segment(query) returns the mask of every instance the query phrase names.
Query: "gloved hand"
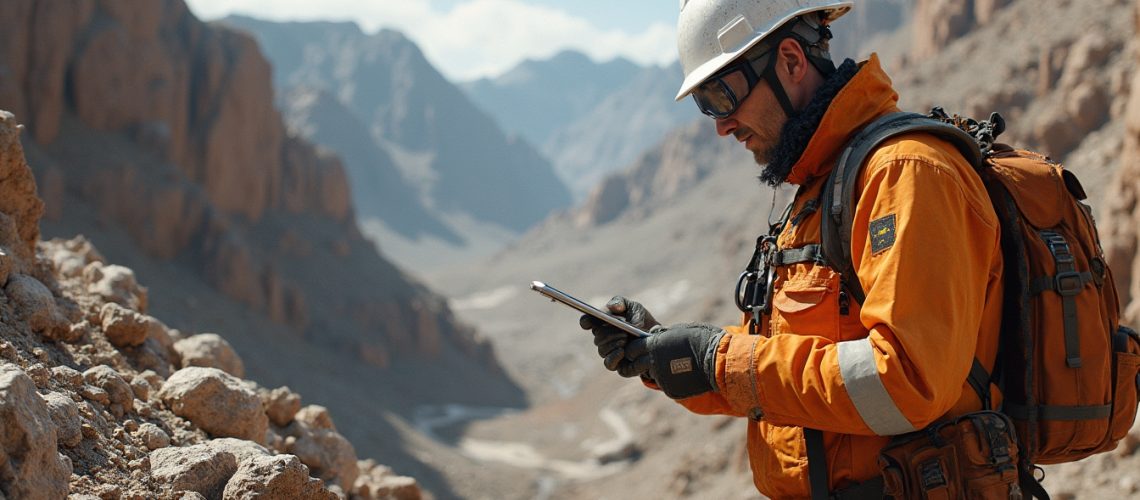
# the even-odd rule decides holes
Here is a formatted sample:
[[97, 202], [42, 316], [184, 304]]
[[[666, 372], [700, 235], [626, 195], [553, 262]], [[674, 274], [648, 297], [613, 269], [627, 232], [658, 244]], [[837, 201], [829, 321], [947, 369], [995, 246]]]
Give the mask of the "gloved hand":
[[685, 323], [657, 329], [653, 336], [631, 340], [625, 347], [625, 359], [619, 360], [617, 371], [624, 376], [642, 375], [651, 378], [672, 399], [682, 399], [718, 390], [715, 377], [717, 348], [726, 331], [707, 324]]
[[[587, 315], [582, 315], [579, 322], [582, 329], [591, 330], [594, 336], [594, 342], [606, 368], [612, 371], [617, 371], [619, 362], [625, 357], [625, 346], [633, 337], [615, 327]], [[615, 296], [606, 305], [607, 310], [614, 315], [642, 330], [648, 332], [661, 324], [641, 304], [621, 296]], [[634, 375], [622, 375], [628, 377]]]

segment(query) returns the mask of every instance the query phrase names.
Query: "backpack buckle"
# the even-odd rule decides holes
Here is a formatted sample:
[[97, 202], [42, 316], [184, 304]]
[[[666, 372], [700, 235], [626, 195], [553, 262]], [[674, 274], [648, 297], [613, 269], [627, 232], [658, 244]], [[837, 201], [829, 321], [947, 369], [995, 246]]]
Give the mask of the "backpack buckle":
[[1068, 272], [1062, 272], [1057, 274], [1054, 279], [1054, 288], [1057, 293], [1065, 297], [1074, 296], [1080, 293], [1084, 286], [1084, 281], [1079, 272], [1072, 271]]

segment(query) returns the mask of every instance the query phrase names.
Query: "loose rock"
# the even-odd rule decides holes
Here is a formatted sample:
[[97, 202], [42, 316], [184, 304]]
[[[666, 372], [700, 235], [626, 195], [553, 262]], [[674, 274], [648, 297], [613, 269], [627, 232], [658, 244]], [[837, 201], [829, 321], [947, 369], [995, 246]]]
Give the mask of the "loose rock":
[[338, 498], [335, 494], [323, 487], [321, 481], [309, 476], [309, 470], [295, 455], [258, 456], [242, 464], [227, 484], [222, 498], [231, 499], [275, 498], [332, 500]]
[[117, 265], [109, 265], [105, 266], [97, 262], [91, 262], [84, 271], [84, 278], [90, 282], [89, 291], [96, 294], [109, 301], [139, 312], [145, 312], [147, 304], [147, 294], [146, 289], [138, 284], [133, 271], [128, 268]]
[[298, 421], [313, 429], [322, 429], [337, 430], [329, 413], [327, 408], [319, 405], [308, 405], [297, 412], [294, 418]]
[[422, 491], [414, 478], [396, 475], [389, 467], [379, 465], [372, 459], [358, 461], [359, 475], [354, 484], [353, 492], [363, 498], [379, 498], [403, 500], [419, 500], [422, 496]]
[[260, 443], [264, 438], [268, 422], [259, 397], [233, 376], [215, 368], [189, 367], [176, 372], [166, 381], [158, 395], [175, 414], [189, 420], [213, 436], [235, 437]]
[[162, 428], [154, 424], [149, 423], [145, 423], [140, 425], [138, 429], [135, 433], [142, 441], [144, 446], [149, 450], [155, 450], [166, 447], [170, 445], [170, 437]]
[[219, 498], [227, 482], [237, 469], [237, 463], [234, 455], [204, 444], [185, 447], [170, 447], [158, 449], [150, 453], [151, 475], [155, 480], [168, 485], [172, 491], [191, 491], [199, 493], [208, 498]]
[[230, 344], [222, 337], [213, 333], [203, 333], [175, 342], [173, 347], [181, 359], [182, 368], [194, 366], [218, 368], [236, 377], [244, 377], [244, 366], [242, 361]]
[[64, 383], [73, 390], [81, 388], [84, 383], [83, 374], [76, 370], [70, 367], [61, 365], [51, 368], [52, 375], [56, 380]]
[[144, 316], [132, 310], [126, 308], [116, 303], [107, 303], [102, 308], [100, 314], [101, 323], [103, 330], [111, 344], [117, 347], [139, 346], [146, 340], [149, 329], [149, 325]]
[[299, 457], [312, 471], [317, 477], [350, 489], [354, 483], [358, 474], [356, 453], [351, 443], [335, 430], [320, 428], [310, 428], [299, 420], [290, 425], [289, 432], [292, 438], [286, 441], [287, 451]]
[[267, 415], [272, 423], [280, 427], [284, 427], [288, 425], [293, 421], [295, 416], [301, 408], [301, 396], [293, 392], [287, 387], [280, 387], [271, 391], [263, 391], [261, 393], [266, 409]]
[[81, 428], [82, 422], [79, 415], [78, 406], [75, 401], [63, 394], [55, 392], [50, 392], [42, 396], [48, 408], [52, 421], [55, 425], [58, 442], [69, 448], [77, 446], [83, 439]]
[[122, 417], [125, 412], [133, 411], [134, 393], [129, 384], [112, 367], [101, 365], [92, 368], [83, 373], [87, 383], [106, 391], [109, 397], [109, 408], [116, 417]]
[[17, 274], [10, 277], [5, 288], [7, 294], [18, 308], [23, 311], [32, 330], [43, 335], [46, 339], [53, 340], [66, 336], [69, 325], [68, 321], [58, 310], [52, 293], [43, 283], [27, 275]]
[[32, 380], [18, 367], [8, 364], [0, 364], [0, 420], [3, 424], [4, 432], [0, 432], [0, 471], [3, 471], [4, 492], [9, 498], [34, 499], [56, 499], [66, 497], [71, 469], [57, 451], [57, 438], [47, 404], [38, 394]]

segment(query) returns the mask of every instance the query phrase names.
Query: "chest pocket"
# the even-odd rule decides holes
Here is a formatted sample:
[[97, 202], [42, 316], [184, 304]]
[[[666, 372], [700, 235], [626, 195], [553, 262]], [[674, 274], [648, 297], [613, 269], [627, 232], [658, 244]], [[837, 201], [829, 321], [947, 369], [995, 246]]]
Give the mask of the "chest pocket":
[[[790, 334], [820, 336], [836, 341], [858, 337], [862, 328], [858, 321], [857, 309], [850, 304], [841, 307], [839, 274], [825, 266], [807, 263], [790, 265], [778, 269], [775, 290], [772, 300], [772, 315], [770, 319], [770, 331], [772, 335]], [[847, 315], [842, 314], [841, 309], [846, 309]]]

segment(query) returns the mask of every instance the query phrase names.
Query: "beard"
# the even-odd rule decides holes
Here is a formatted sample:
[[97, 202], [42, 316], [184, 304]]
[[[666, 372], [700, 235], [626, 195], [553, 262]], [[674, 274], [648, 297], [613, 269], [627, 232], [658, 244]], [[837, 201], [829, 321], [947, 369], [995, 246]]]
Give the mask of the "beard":
[[794, 162], [773, 162], [779, 153], [782, 129], [785, 120], [781, 119], [767, 122], [768, 126], [763, 129], [754, 129], [743, 127], [733, 133], [738, 139], [751, 136], [755, 138], [756, 146], [748, 148], [757, 164], [762, 167], [760, 178], [761, 181], [773, 186], [782, 183], [790, 173]]

